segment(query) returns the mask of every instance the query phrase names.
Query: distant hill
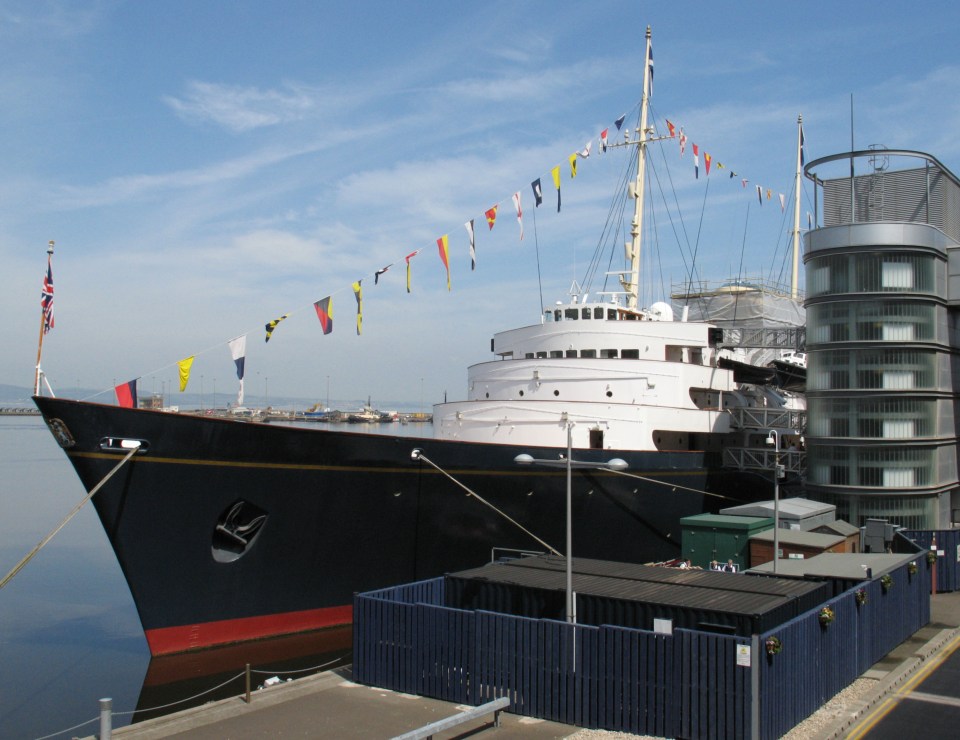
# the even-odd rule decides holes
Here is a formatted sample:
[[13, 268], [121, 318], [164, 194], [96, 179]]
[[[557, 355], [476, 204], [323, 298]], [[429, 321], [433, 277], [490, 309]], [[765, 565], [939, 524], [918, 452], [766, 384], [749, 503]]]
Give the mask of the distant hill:
[[21, 386], [17, 386], [0, 384], [0, 405], [13, 406], [33, 406], [31, 399], [32, 393], [32, 388]]

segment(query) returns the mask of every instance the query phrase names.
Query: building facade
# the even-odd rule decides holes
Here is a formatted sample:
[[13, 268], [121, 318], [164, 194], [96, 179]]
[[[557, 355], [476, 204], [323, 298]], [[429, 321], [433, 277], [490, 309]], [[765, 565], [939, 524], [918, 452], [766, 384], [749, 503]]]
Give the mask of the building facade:
[[936, 159], [924, 153], [898, 150], [868, 150], [822, 158], [808, 164], [804, 172], [814, 183], [818, 225], [805, 236], [807, 347], [807, 489], [811, 497], [837, 506], [837, 517], [861, 526], [869, 518], [884, 518], [912, 529], [948, 528], [960, 509], [957, 392], [960, 382], [957, 317], [960, 306], [960, 181]]

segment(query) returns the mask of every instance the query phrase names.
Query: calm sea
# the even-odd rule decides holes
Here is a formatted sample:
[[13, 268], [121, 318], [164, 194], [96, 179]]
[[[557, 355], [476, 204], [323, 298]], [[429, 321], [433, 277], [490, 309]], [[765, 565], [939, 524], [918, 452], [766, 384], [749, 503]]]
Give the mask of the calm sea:
[[[254, 687], [273, 675], [293, 679], [320, 666], [333, 667], [350, 661], [350, 629], [330, 631], [151, 660], [130, 593], [92, 506], [88, 503], [0, 592], [0, 738], [24, 738], [88, 736], [98, 732], [99, 698], [113, 698], [114, 728], [243, 692], [244, 680], [239, 676], [247, 662], [260, 672], [252, 675]], [[0, 417], [0, 579], [37, 544], [87, 495], [72, 468], [39, 417]], [[430, 434], [430, 426], [392, 424], [391, 434]]]

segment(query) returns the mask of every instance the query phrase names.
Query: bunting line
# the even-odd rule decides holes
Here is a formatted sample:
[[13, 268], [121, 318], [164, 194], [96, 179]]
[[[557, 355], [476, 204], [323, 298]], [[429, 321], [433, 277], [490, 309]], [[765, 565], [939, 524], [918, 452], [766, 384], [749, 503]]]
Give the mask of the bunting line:
[[[228, 341], [232, 358], [236, 365], [239, 383], [238, 405], [242, 404], [243, 398], [244, 365], [246, 353], [246, 334]], [[332, 295], [313, 303], [325, 335], [333, 332]], [[42, 297], [45, 315], [49, 313], [48, 323], [43, 327], [46, 332], [53, 327], [52, 300], [53, 296], [52, 273], [48, 259], [48, 268], [44, 281]], [[136, 406], [137, 379], [115, 386], [118, 404]], [[446, 271], [447, 291], [451, 290], [449, 247], [449, 235], [445, 234], [436, 240], [440, 258]], [[677, 139], [680, 158], [684, 156], [688, 137], [683, 126], [665, 118], [670, 138]], [[588, 140], [584, 146], [567, 157], [571, 180], [576, 178], [578, 160], [590, 158], [593, 140]], [[176, 362], [180, 379], [180, 392], [186, 391], [195, 354]], [[467, 233], [472, 272], [476, 269], [476, 243], [475, 220], [471, 219], [463, 224]], [[712, 165], [716, 170], [727, 169], [731, 180], [739, 178], [737, 174], [704, 150], [705, 177], [710, 177]], [[362, 335], [362, 279], [352, 283], [357, 306], [357, 335]], [[517, 216], [520, 241], [524, 238], [523, 214], [520, 191], [515, 191], [511, 196]], [[406, 269], [406, 293], [412, 293], [412, 261], [423, 249], [417, 249], [404, 257]], [[557, 213], [561, 212], [561, 164], [549, 169], [557, 194]], [[265, 343], [269, 342], [276, 327], [290, 316], [288, 312], [265, 324]], [[543, 203], [542, 181], [539, 177], [530, 183], [536, 209]], [[489, 231], [493, 230], [501, 203], [499, 202], [484, 211]], [[597, 137], [599, 153], [605, 153], [608, 149], [609, 128], [604, 128]], [[700, 179], [700, 144], [693, 143], [695, 179]], [[773, 198], [773, 190], [755, 184], [758, 200], [763, 205], [765, 191], [767, 201]], [[395, 264], [391, 263], [373, 272], [375, 285], [379, 285], [379, 278]], [[804, 133], [801, 126], [799, 154], [801, 165], [805, 162]], [[648, 60], [651, 92], [652, 92], [653, 62], [652, 48]], [[613, 122], [616, 129], [621, 130], [627, 114], [622, 114]], [[785, 210], [785, 195], [779, 192], [781, 210]], [[742, 188], [746, 189], [749, 179], [742, 177], [741, 182]]]

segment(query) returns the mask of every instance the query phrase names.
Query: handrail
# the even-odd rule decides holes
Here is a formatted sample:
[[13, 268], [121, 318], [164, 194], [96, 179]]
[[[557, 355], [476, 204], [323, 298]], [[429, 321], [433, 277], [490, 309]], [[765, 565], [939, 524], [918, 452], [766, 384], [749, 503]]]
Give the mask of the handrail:
[[509, 697], [501, 697], [499, 698], [464, 711], [459, 714], [442, 719], [395, 737], [391, 740], [419, 740], [423, 738], [431, 738], [437, 733], [481, 717], [492, 712], [494, 713], [494, 727], [500, 727], [500, 712], [507, 709], [511, 703]]

